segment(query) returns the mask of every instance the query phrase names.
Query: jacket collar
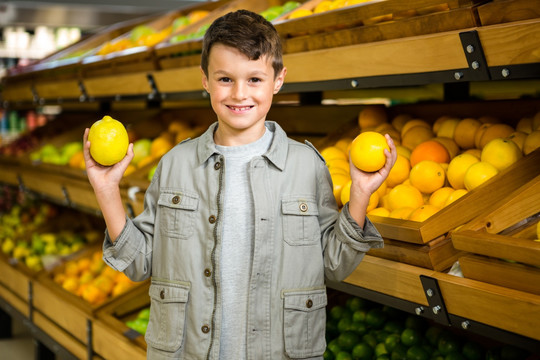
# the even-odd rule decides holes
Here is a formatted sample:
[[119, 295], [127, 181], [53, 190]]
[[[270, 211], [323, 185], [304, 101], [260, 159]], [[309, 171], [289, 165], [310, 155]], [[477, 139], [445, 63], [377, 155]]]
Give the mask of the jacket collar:
[[[274, 133], [272, 144], [268, 150], [263, 156], [266, 158], [275, 166], [280, 170], [284, 169], [286, 159], [288, 150], [288, 141], [287, 136], [283, 129], [275, 122], [271, 121], [266, 121], [265, 126]], [[209, 128], [200, 137], [197, 146], [197, 151], [198, 161], [201, 165], [205, 162], [212, 156], [219, 153], [215, 146], [213, 135], [218, 125], [217, 121], [209, 126]]]

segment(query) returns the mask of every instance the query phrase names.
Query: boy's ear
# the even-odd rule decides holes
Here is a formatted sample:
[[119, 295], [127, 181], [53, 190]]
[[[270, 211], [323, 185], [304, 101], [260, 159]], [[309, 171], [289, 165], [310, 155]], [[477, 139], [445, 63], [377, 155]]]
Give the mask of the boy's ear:
[[286, 67], [285, 66], [277, 77], [276, 77], [274, 89], [274, 94], [277, 94], [281, 88], [284, 82], [284, 79], [286, 75], [287, 71]]
[[202, 77], [202, 84], [205, 90], [208, 92], [208, 79], [201, 66], [200, 69]]

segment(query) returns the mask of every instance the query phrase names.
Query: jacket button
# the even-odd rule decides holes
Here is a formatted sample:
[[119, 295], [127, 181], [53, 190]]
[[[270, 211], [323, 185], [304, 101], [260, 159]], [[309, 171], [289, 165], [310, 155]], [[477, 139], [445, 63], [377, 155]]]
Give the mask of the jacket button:
[[165, 292], [166, 291], [162, 290], [160, 292], [160, 298], [163, 299], [165, 298]]
[[221, 162], [216, 162], [214, 165], [214, 169], [217, 170], [219, 170], [221, 167]]
[[178, 204], [180, 201], [180, 196], [177, 195], [172, 198], [172, 203], [174, 204]]
[[206, 334], [210, 331], [210, 327], [208, 325], [204, 325], [201, 327], [201, 331]]
[[306, 306], [307, 308], [311, 308], [313, 305], [313, 303], [311, 299], [308, 299], [306, 302]]
[[204, 270], [204, 274], [206, 277], [210, 277], [211, 275], [211, 270], [207, 268]]
[[208, 220], [209, 220], [210, 223], [213, 224], [216, 222], [216, 217], [213, 215], [211, 215]]
[[305, 203], [301, 203], [299, 206], [300, 211], [302, 212], [306, 212], [308, 209], [308, 205]]

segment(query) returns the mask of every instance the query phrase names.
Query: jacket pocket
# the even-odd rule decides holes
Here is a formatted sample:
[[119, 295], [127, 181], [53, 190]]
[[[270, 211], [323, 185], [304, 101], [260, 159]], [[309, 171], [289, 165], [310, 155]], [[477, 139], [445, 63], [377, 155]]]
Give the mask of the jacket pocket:
[[186, 282], [180, 282], [152, 280], [149, 292], [151, 302], [150, 313], [150, 318], [145, 338], [146, 342], [151, 346], [159, 350], [170, 352], [178, 351], [182, 345], [184, 337], [185, 325], [186, 308], [189, 295], [190, 284]]
[[320, 356], [324, 353], [326, 346], [325, 336], [326, 314], [327, 297], [325, 288], [300, 290], [287, 290], [283, 292], [284, 304], [284, 331], [285, 351], [290, 358], [302, 358]]
[[313, 196], [285, 196], [282, 200], [283, 227], [284, 239], [288, 244], [293, 246], [304, 245], [312, 245], [316, 243], [320, 240], [320, 231], [318, 219], [319, 214], [317, 204]]
[[193, 233], [194, 214], [198, 207], [199, 198], [197, 194], [192, 194], [181, 191], [169, 190], [161, 191], [158, 201], [159, 210], [161, 218], [161, 235], [169, 238], [187, 240]]

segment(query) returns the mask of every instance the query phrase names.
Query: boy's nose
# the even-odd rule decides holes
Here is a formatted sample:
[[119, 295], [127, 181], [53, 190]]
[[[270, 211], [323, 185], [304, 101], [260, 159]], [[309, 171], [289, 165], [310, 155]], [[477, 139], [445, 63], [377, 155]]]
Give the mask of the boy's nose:
[[233, 88], [233, 92], [232, 94], [235, 99], [244, 99], [246, 96], [247, 92], [247, 88], [246, 84], [240, 82], [236, 82]]

